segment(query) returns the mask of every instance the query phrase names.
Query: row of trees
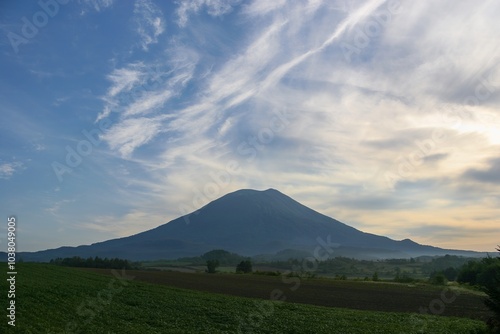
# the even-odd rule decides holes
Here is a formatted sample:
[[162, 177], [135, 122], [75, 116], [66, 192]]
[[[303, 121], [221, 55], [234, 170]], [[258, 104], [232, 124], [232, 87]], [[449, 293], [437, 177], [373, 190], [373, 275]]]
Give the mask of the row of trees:
[[176, 259], [181, 262], [185, 262], [189, 263], [193, 265], [204, 265], [207, 261], [212, 260], [212, 261], [217, 260], [221, 266], [232, 266], [237, 264], [241, 261], [246, 259], [246, 257], [220, 249], [216, 249], [209, 251], [200, 256], [194, 257], [185, 257]]
[[50, 260], [50, 263], [53, 264], [62, 266], [77, 267], [95, 268], [118, 269], [133, 269], [133, 264], [129, 261], [124, 259], [114, 258], [109, 259], [107, 258], [93, 257], [83, 258], [76, 256], [75, 257], [63, 258], [58, 258]]
[[465, 264], [461, 269], [458, 274], [457, 281], [460, 283], [467, 283], [471, 285], [488, 286], [493, 285], [500, 271], [500, 258], [487, 257], [482, 259], [481, 261], [470, 261]]
[[[485, 258], [480, 261], [470, 261], [463, 267], [458, 276], [457, 281], [479, 286], [487, 293], [488, 298], [485, 302], [488, 307], [493, 311], [494, 316], [488, 320], [488, 324], [493, 333], [500, 333], [500, 256], [495, 258], [489, 257]], [[500, 244], [497, 249], [500, 253]]]
[[[252, 271], [252, 264], [250, 260], [242, 260], [236, 267], [236, 272], [239, 273], [251, 273]], [[219, 267], [220, 263], [218, 259], [210, 259], [212, 260], [207, 260], [206, 265], [207, 263], [207, 268], [206, 272], [210, 273], [214, 273], [216, 272], [216, 268]]]
[[451, 255], [447, 255], [435, 258], [430, 261], [423, 264], [422, 267], [422, 273], [431, 275], [437, 272], [442, 272], [450, 281], [455, 280], [458, 273], [457, 269], [461, 267], [470, 260], [469, 259], [461, 256]]
[[[450, 281], [455, 280], [460, 283], [478, 287], [486, 293], [488, 297], [485, 303], [495, 315], [487, 321], [492, 333], [500, 333], [500, 257], [491, 257], [489, 256], [480, 260], [469, 260], [457, 268], [453, 267], [449, 267], [443, 270], [431, 272], [431, 282], [444, 284], [446, 279]], [[450, 260], [459, 263], [459, 259], [448, 257], [441, 260], [439, 264], [450, 263]], [[500, 244], [497, 249], [500, 253]]]

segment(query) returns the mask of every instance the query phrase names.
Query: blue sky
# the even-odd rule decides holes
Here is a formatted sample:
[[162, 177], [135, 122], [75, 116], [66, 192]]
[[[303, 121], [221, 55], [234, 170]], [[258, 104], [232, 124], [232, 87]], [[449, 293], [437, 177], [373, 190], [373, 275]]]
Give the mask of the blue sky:
[[18, 216], [18, 248], [25, 251], [93, 243], [154, 228], [234, 190], [276, 188], [308, 206], [362, 230], [399, 239], [410, 238], [420, 243], [450, 248], [492, 251], [500, 241], [500, 20], [500, 4], [496, 1], [471, 2], [441, 1], [430, 2], [368, 1], [252, 1], [224, 0], [158, 1], [148, 0], [8, 1], [0, 3], [0, 209], [5, 221], [0, 230], [4, 242], [8, 214]]

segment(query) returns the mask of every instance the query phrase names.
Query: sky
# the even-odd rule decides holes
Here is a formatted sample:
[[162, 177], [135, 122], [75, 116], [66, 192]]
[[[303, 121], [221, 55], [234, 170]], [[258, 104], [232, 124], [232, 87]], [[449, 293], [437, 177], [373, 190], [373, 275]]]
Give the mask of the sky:
[[494, 252], [500, 240], [500, 1], [451, 1], [251, 0], [192, 0], [166, 1], [60, 0], [20, 1], [8, 0], [0, 2], [0, 213], [0, 247], [6, 247], [7, 217], [17, 216], [17, 242], [20, 252], [93, 243], [133, 234], [157, 227], [238, 189], [277, 189], [307, 206], [365, 232], [446, 248]]

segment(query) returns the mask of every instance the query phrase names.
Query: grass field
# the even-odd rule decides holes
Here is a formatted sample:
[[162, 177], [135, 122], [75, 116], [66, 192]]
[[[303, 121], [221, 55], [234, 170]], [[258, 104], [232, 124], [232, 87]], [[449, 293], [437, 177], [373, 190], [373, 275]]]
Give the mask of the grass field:
[[[479, 333], [485, 329], [483, 322], [465, 318], [423, 315], [408, 313], [365, 311], [282, 302], [232, 296], [178, 288], [165, 285], [142, 282], [137, 272], [116, 272], [105, 275], [83, 270], [40, 264], [20, 263], [18, 269], [16, 288], [16, 330], [7, 325], [7, 316], [0, 325], [0, 333], [364, 333]], [[197, 279], [199, 283], [206, 279], [221, 278], [225, 275], [199, 275]], [[7, 292], [7, 282], [3, 279], [0, 284], [0, 290]], [[239, 284], [246, 278], [255, 276], [231, 275], [236, 279], [242, 279]], [[6, 315], [7, 300], [3, 297], [2, 304]], [[130, 281], [122, 278], [127, 276], [138, 276]], [[294, 292], [306, 289], [305, 283]], [[381, 299], [379, 305], [387, 304], [387, 300]], [[219, 284], [227, 284], [227, 279]]]

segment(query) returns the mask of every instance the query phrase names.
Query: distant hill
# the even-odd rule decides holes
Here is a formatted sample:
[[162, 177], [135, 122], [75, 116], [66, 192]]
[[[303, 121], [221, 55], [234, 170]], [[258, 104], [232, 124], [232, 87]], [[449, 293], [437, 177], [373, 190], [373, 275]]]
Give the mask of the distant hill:
[[418, 244], [408, 239], [398, 241], [385, 237], [363, 232], [313, 210], [274, 189], [269, 189], [264, 191], [248, 190], [240, 190], [226, 195], [208, 204], [192, 214], [175, 219], [156, 228], [131, 236], [78, 247], [64, 247], [42, 251], [21, 253], [17, 256], [27, 261], [46, 261], [58, 257], [78, 256], [85, 257], [92, 256], [125, 258], [132, 260], [172, 259], [182, 257], [197, 256], [213, 249], [222, 249], [246, 256], [250, 256], [294, 250], [311, 255], [320, 244], [330, 244], [331, 256], [347, 256], [357, 258], [403, 258], [423, 256], [446, 255], [481, 256], [485, 254], [469, 251], [449, 250]]

